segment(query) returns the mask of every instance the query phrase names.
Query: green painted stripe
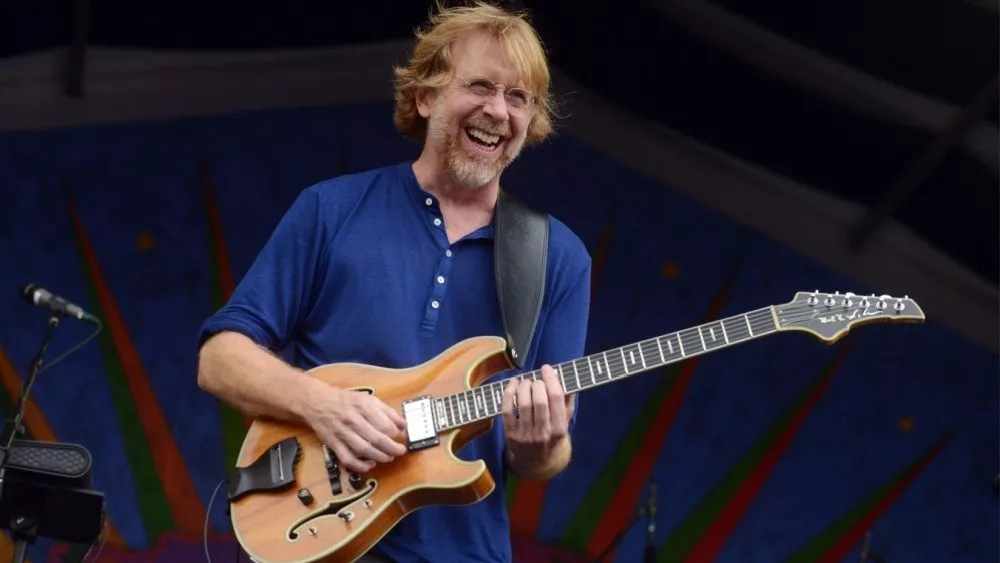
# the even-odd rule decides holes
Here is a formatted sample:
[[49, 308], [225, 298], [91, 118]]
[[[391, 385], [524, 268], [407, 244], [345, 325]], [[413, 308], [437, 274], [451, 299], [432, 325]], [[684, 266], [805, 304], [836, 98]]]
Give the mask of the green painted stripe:
[[673, 561], [688, 555], [693, 548], [731, 500], [736, 492], [768, 453], [791, 422], [805, 406], [810, 399], [832, 374], [849, 348], [845, 348], [822, 369], [807, 389], [803, 391], [793, 405], [777, 418], [758, 440], [724, 476], [720, 482], [709, 492], [659, 548], [659, 561]]
[[869, 516], [891, 495], [899, 490], [907, 480], [913, 478], [940, 450], [954, 435], [954, 431], [939, 439], [926, 451], [902, 470], [892, 479], [865, 498], [857, 505], [834, 522], [789, 559], [787, 563], [811, 563], [823, 559], [834, 546], [862, 521]]
[[[218, 246], [225, 244], [224, 240], [216, 240], [214, 230], [221, 227], [217, 213], [213, 213], [209, 197], [214, 200], [213, 187], [208, 166], [202, 165], [201, 169], [204, 194], [206, 224], [208, 237], [208, 244], [212, 257], [210, 261], [211, 277], [211, 289], [213, 310], [217, 310], [226, 304], [228, 297], [223, 290], [222, 270], [220, 263], [224, 258], [218, 251]], [[239, 453], [246, 436], [247, 430], [242, 413], [223, 401], [219, 400], [219, 417], [222, 440], [224, 472], [226, 475], [236, 464]], [[216, 212], [219, 205], [216, 200]]]
[[[227, 474], [236, 465], [239, 453], [247, 432], [242, 413], [223, 401], [218, 400], [223, 452], [224, 473]], [[212, 260], [212, 284], [213, 304], [215, 309], [221, 308], [225, 303], [222, 293], [218, 267], [215, 260]]]
[[[164, 532], [175, 529], [168, 501], [157, 472], [148, 441], [139, 422], [139, 414], [131, 396], [120, 359], [108, 330], [103, 330], [98, 339], [114, 410], [117, 417], [126, 457], [131, 472], [148, 545], [152, 545]], [[84, 260], [82, 260], [83, 273], [93, 310], [101, 319], [107, 316], [101, 307], [92, 273]], [[81, 241], [74, 237], [81, 255], [87, 253]]]
[[613, 498], [630, 465], [631, 458], [638, 452], [647, 428], [650, 426], [662, 404], [664, 398], [674, 383], [683, 363], [679, 363], [656, 370], [666, 375], [650, 374], [654, 377], [662, 379], [611, 455], [564, 529], [560, 542], [565, 548], [578, 553], [584, 553], [593, 532]]

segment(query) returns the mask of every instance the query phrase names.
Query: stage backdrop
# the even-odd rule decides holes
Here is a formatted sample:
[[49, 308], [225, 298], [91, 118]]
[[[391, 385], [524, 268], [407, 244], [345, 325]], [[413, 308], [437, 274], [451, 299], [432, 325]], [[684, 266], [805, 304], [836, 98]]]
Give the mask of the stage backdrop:
[[[93, 453], [93, 486], [106, 493], [109, 522], [101, 562], [203, 561], [202, 528], [213, 490], [225, 477], [245, 431], [244, 420], [196, 386], [196, 335], [202, 320], [225, 300], [299, 190], [325, 178], [415, 157], [417, 147], [399, 139], [391, 125], [389, 104], [367, 104], [5, 135], [0, 138], [0, 377], [3, 414], [8, 415], [48, 317], [16, 296], [20, 282], [40, 283], [104, 318], [106, 329], [94, 342], [38, 378], [26, 415], [30, 438], [81, 443]], [[627, 529], [614, 560], [639, 561], [646, 542], [645, 519], [630, 527], [631, 516], [657, 483], [655, 544], [659, 561], [856, 561], [867, 532], [873, 561], [997, 561], [997, 495], [997, 356], [930, 323], [863, 326], [832, 347], [799, 333], [778, 334], [590, 391], [583, 394], [572, 466], [548, 484], [515, 483], [508, 496], [518, 562], [589, 561]], [[567, 222], [588, 245], [595, 262], [588, 353], [788, 300], [798, 291], [880, 292], [822, 268], [811, 257], [791, 251], [562, 136], [524, 154], [505, 178], [508, 188]], [[208, 542], [214, 561], [232, 561], [235, 543], [219, 498], [209, 512]], [[32, 561], [77, 561], [84, 551], [42, 541], [31, 552]], [[87, 334], [88, 324], [65, 321], [49, 351], [50, 359]]]

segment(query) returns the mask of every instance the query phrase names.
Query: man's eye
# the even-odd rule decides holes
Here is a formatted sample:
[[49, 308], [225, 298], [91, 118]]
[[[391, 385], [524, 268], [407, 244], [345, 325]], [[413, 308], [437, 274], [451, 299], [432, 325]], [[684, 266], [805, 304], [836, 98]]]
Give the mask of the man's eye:
[[512, 91], [508, 93], [508, 95], [512, 102], [522, 106], [527, 104], [528, 100], [528, 96], [526, 92], [520, 91]]
[[470, 90], [475, 93], [481, 95], [487, 95], [491, 94], [493, 90], [492, 85], [485, 82], [479, 81], [470, 83]]

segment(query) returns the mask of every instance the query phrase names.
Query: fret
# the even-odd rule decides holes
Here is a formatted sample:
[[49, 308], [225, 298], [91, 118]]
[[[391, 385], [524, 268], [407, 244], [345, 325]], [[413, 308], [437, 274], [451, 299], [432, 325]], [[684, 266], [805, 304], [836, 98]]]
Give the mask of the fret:
[[753, 332], [758, 335], [766, 334], [770, 332], [774, 329], [773, 318], [765, 311], [756, 312], [756, 318], [755, 318], [749, 322], [754, 328]]
[[578, 389], [582, 389], [582, 385], [580, 383], [579, 374], [575, 362], [571, 362], [573, 367], [574, 376], [577, 384]]
[[450, 420], [450, 426], [454, 426], [458, 425], [458, 420], [455, 415], [454, 396], [449, 396], [447, 401], [448, 409]]
[[[700, 332], [696, 327], [686, 329], [679, 332], [679, 339], [682, 343], [683, 348], [690, 356], [693, 352], [695, 356], [705, 350], [703, 346], [700, 350], [696, 349], [700, 340]], [[693, 332], [697, 334], [697, 336], [691, 333]]]
[[625, 356], [624, 349], [623, 347], [618, 349], [622, 360], [624, 374], [627, 375], [628, 373], [628, 363]]
[[664, 356], [662, 345], [661, 341], [659, 337], [657, 337], [656, 340], [657, 345], [661, 361], [661, 363], [666, 364], [666, 360]]
[[[642, 341], [638, 346], [638, 348], [643, 369], [647, 369], [655, 367], [659, 365], [656, 360], [657, 348], [654, 344], [653, 340]], [[647, 355], [651, 358], [649, 360], [645, 359]]]
[[751, 337], [744, 326], [744, 324], [739, 321], [738, 316], [723, 320], [721, 323], [728, 337], [727, 342], [729, 343], [740, 342]]
[[625, 361], [626, 373], [630, 373], [636, 371], [640, 371], [646, 367], [641, 349], [641, 345], [637, 344], [631, 344], [622, 348], [623, 352], [623, 360]]
[[700, 330], [703, 334], [707, 334], [707, 338], [703, 339], [707, 345], [705, 348], [707, 352], [726, 345], [726, 343], [721, 337], [720, 323], [716, 322], [705, 324]]
[[491, 394], [493, 398], [494, 408], [494, 414], [500, 413], [503, 397], [503, 387], [501, 383], [498, 383], [493, 386]]
[[591, 385], [596, 385], [597, 382], [590, 363], [589, 359], [581, 359], [586, 367], [590, 377]]
[[444, 404], [445, 403], [444, 399], [438, 399], [434, 401], [438, 427], [441, 428], [449, 426], [447, 418], [446, 410]]
[[723, 337], [726, 344], [730, 344], [729, 338], [724, 325], [725, 320], [723, 320], [719, 322], [720, 329], [722, 330]]
[[680, 353], [682, 357], [686, 357], [686, 353], [683, 344], [680, 334], [681, 333], [675, 333], [678, 343], [680, 349]]
[[754, 337], [754, 334], [748, 317], [747, 314], [742, 315], [746, 323], [749, 334], [751, 338]]
[[561, 364], [557, 364], [555, 368], [558, 375], [558, 379], [562, 387], [564, 395], [569, 393], [568, 385], [566, 381], [563, 373], [563, 369]]
[[[603, 358], [604, 362], [604, 369], [609, 379], [613, 379], [612, 369], [607, 357], [607, 353], [606, 351], [601, 354]], [[598, 361], [599, 368], [600, 370], [600, 361]]]
[[701, 327], [695, 327], [696, 332], [697, 331], [701, 344], [703, 350], [707, 350], [709, 348], [707, 348], [703, 333]]
[[482, 405], [482, 399], [479, 394], [477, 390], [472, 391], [473, 400], [475, 408], [475, 415], [477, 419], [480, 418], [480, 413]]

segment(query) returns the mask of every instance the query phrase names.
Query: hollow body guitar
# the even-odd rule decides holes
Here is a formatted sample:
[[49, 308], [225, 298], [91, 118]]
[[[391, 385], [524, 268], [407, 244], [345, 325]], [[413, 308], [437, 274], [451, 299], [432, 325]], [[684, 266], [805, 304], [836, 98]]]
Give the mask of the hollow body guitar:
[[[402, 414], [407, 423], [406, 435], [399, 439], [409, 450], [389, 464], [379, 464], [367, 474], [355, 475], [341, 467], [332, 451], [307, 427], [262, 419], [254, 420], [244, 441], [229, 486], [230, 515], [237, 538], [250, 557], [259, 563], [352, 562], [363, 555], [408, 514], [424, 506], [438, 504], [471, 504], [493, 492], [494, 480], [483, 461], [463, 461], [455, 455], [468, 441], [489, 431], [500, 410], [504, 381], [482, 384], [494, 374], [511, 368], [503, 338], [484, 335], [459, 342], [426, 363], [406, 369], [390, 369], [354, 363], [331, 364], [308, 370], [307, 375], [339, 388], [371, 393]], [[803, 331], [832, 344], [856, 325], [877, 322], [923, 322], [921, 307], [908, 297], [800, 292], [788, 303], [767, 307], [553, 365], [568, 395], [676, 362], [783, 331]], [[540, 379], [539, 369], [513, 377]]]

